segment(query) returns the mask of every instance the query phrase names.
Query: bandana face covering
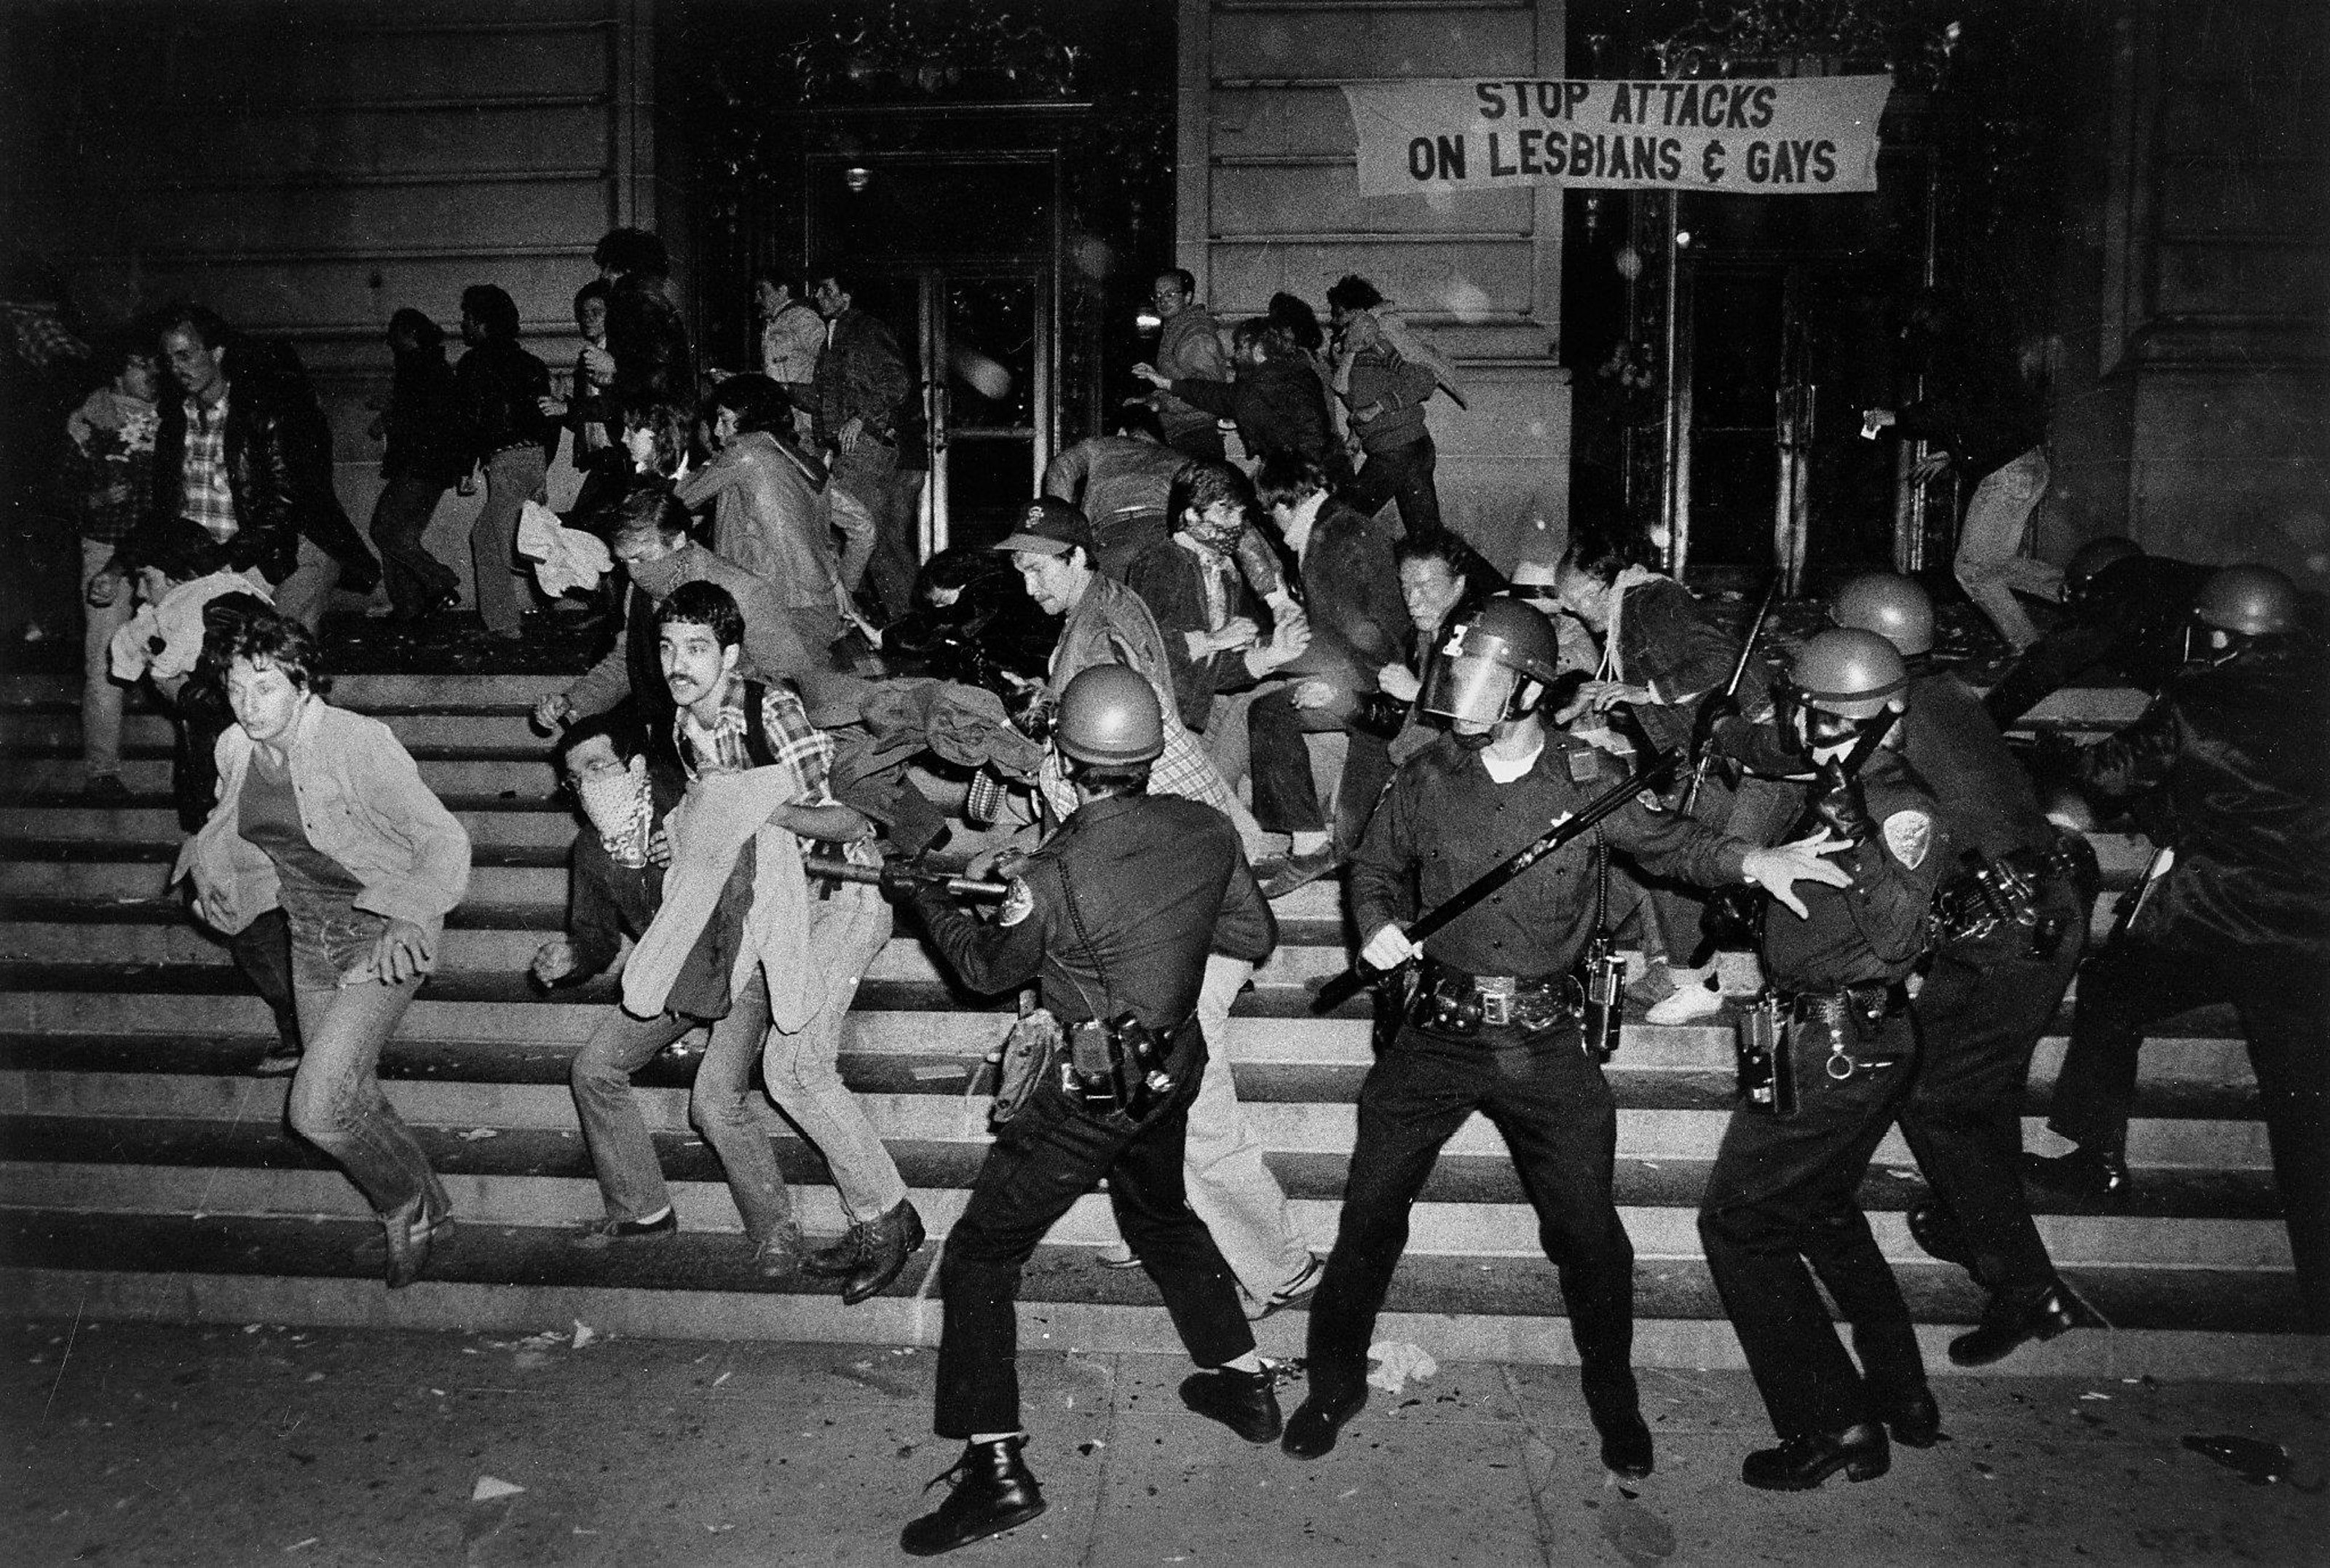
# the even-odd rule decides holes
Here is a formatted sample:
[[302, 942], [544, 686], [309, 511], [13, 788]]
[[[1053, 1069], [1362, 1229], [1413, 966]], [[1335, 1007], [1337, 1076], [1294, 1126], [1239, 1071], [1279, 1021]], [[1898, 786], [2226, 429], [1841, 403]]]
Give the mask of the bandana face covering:
[[588, 818], [600, 834], [603, 846], [617, 864], [635, 869], [645, 865], [652, 817], [652, 802], [642, 757], [634, 757], [624, 771], [603, 773], [576, 780], [576, 791]]
[[635, 560], [626, 563], [633, 582], [658, 602], [671, 593], [679, 584], [680, 565], [674, 553], [654, 560]]

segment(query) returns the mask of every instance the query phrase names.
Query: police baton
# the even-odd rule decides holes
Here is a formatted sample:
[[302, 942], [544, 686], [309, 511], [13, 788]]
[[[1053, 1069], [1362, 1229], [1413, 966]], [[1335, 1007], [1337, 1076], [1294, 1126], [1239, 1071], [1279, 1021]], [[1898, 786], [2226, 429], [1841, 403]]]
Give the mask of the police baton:
[[1677, 807], [1678, 814], [1688, 816], [1692, 810], [1719, 749], [1712, 725], [1718, 701], [1736, 705], [1737, 694], [1782, 583], [1782, 576], [1776, 574], [1762, 600], [1748, 629], [1738, 657], [1719, 700], [1711, 695], [1702, 698], [1695, 720], [1691, 744], [1692, 770]]
[[966, 900], [999, 901], [1008, 896], [1009, 883], [972, 879], [894, 863], [886, 867], [867, 866], [819, 855], [803, 856], [804, 871], [810, 875], [838, 882], [881, 887], [903, 882]]
[[[1676, 760], [1672, 752], [1653, 751], [1644, 762], [1623, 780], [1422, 917], [1402, 933], [1412, 942], [1419, 944], [1625, 805], [1643, 789], [1656, 788], [1672, 770]], [[1358, 959], [1350, 968], [1323, 984], [1309, 1004], [1312, 1014], [1324, 1014], [1341, 1005], [1364, 987], [1391, 973]]]

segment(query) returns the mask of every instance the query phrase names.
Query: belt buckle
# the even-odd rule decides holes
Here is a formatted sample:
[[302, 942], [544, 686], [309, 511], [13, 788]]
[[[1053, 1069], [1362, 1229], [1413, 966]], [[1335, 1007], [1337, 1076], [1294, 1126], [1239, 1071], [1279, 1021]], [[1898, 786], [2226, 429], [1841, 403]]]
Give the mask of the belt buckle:
[[1497, 1026], [1508, 1026], [1513, 1022], [1518, 983], [1517, 978], [1507, 976], [1475, 977], [1474, 987], [1481, 1005], [1482, 1023]]

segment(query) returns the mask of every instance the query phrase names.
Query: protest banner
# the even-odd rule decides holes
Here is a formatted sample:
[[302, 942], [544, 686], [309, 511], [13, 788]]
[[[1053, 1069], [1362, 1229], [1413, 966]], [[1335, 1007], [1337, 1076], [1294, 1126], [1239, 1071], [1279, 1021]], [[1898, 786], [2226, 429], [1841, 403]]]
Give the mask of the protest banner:
[[1452, 79], [1361, 83], [1344, 86], [1357, 136], [1358, 191], [1363, 196], [1509, 188], [1520, 184], [1558, 184], [1591, 189], [1660, 189], [1776, 194], [1874, 192], [1880, 122], [1890, 87], [1890, 76], [1868, 75], [1672, 81]]

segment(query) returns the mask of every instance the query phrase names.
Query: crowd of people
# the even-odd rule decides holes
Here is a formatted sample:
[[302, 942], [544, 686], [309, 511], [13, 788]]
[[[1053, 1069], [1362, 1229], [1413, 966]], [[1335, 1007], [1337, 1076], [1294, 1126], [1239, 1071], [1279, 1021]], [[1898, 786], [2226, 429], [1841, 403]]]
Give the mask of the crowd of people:
[[[2250, 1044], [2308, 1325], [2330, 1328], [2330, 694], [2318, 632], [2287, 579], [2262, 567], [2182, 570], [2183, 613], [2160, 609], [2161, 568], [2126, 542], [2098, 542], [2070, 566], [2064, 615], [1984, 701], [1934, 659], [1934, 603], [1915, 581], [1877, 573], [1839, 589], [1823, 628], [1773, 666], [1667, 575], [1615, 515], [1580, 515], [1561, 554], [1498, 572], [1441, 521], [1426, 410], [1456, 374], [1358, 277], [1329, 290], [1330, 328], [1291, 295], [1225, 335], [1178, 269], [1155, 279], [1160, 344], [1113, 431], [1068, 447], [999, 543], [919, 561], [897, 462], [913, 377], [846, 275], [760, 279], [763, 363], [702, 392], [653, 235], [616, 231], [574, 307], [587, 345], [559, 397], [498, 288], [466, 290], [457, 366], [425, 315], [399, 311], [376, 542], [396, 614], [436, 614], [457, 581], [421, 538], [447, 487], [485, 482], [472, 543], [478, 609], [497, 635], [520, 629], [512, 538], [563, 426], [585, 480], [570, 521], [610, 545], [605, 656], [534, 711], [579, 812], [568, 927], [532, 963], [547, 988], [620, 974], [571, 1078], [602, 1204], [574, 1244], [636, 1248], [679, 1228], [630, 1078], [660, 1050], [705, 1027], [689, 1116], [723, 1164], [761, 1278], [827, 1277], [854, 1306], [889, 1288], [926, 1240], [905, 1176], [838, 1066], [842, 1023], [900, 908], [963, 986], [1021, 999], [992, 1070], [994, 1140], [943, 1249], [937, 1431], [967, 1445], [946, 1498], [901, 1539], [925, 1555], [1016, 1526], [1043, 1511], [1013, 1374], [1018, 1277], [1048, 1227], [1103, 1179], [1121, 1240], [1101, 1261], [1148, 1270], [1198, 1368], [1180, 1397], [1247, 1440], [1317, 1459], [1367, 1403], [1367, 1349], [1438, 1151], [1476, 1110], [1502, 1134], [1557, 1269], [1603, 1461], [1624, 1478], [1654, 1468], [1633, 1373], [1634, 1252], [1613, 1196], [1618, 1117], [1590, 1013], [1617, 1005], [1587, 960], [1624, 936], [1654, 1023], [1731, 1015], [1742, 1089], [1700, 1201], [1706, 1257], [1779, 1440], [1743, 1462], [1748, 1485], [1785, 1490], [1872, 1478], [1942, 1431], [1908, 1304], [1854, 1195], [1880, 1140], [1898, 1122], [1927, 1179], [1911, 1233], [1987, 1292], [1950, 1359], [1982, 1366], [2088, 1320], [2033, 1223], [2025, 1180], [2123, 1204], [2143, 1031], [2177, 1009], [2231, 998]], [[189, 306], [123, 350], [77, 421], [90, 633], [90, 789], [118, 790], [119, 679], [149, 679], [181, 718], [182, 874], [278, 1017], [294, 1129], [336, 1159], [382, 1220], [392, 1289], [419, 1278], [454, 1223], [444, 1190], [377, 1084], [379, 1052], [433, 965], [469, 874], [469, 840], [386, 726], [331, 705], [312, 628], [324, 591], [378, 569], [329, 496], [319, 415], [296, 368]], [[1277, 941], [1270, 898], [1338, 875], [1378, 1018], [1339, 1226], [1322, 1258], [1301, 1231], [1240, 1106], [1226, 1049], [1232, 1003]], [[2085, 668], [2115, 668], [2159, 692], [2142, 723], [2083, 753], [2017, 757], [2000, 724]], [[2055, 788], [2149, 803], [2163, 852], [2109, 942], [2087, 953], [2096, 861]], [[756, 1063], [768, 1096], [824, 1158], [848, 1223], [838, 1237], [805, 1237], [755, 1109]], [[2019, 1110], [2032, 1053], [2079, 971], [2078, 1015], [2052, 1115], [2062, 1152], [2024, 1157]], [[1308, 1301], [1308, 1390], [1283, 1416], [1250, 1321]]]

